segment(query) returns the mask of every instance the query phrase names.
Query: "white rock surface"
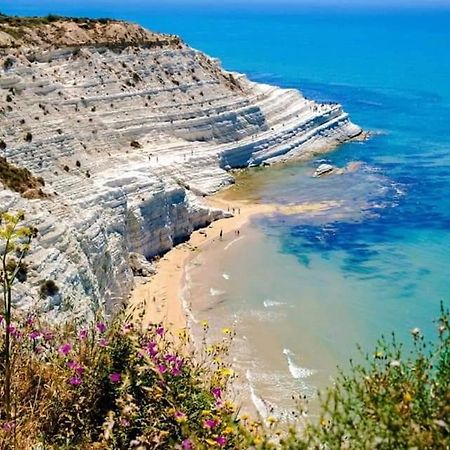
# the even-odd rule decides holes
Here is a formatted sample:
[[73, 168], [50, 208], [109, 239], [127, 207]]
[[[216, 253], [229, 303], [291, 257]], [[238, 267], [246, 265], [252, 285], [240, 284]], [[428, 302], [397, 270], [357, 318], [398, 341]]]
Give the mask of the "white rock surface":
[[[39, 235], [33, 245], [32, 265], [28, 282], [18, 286], [17, 303], [24, 308], [33, 307], [51, 316], [69, 314], [85, 321], [97, 307], [113, 310], [126, 297], [134, 283], [128, 256], [131, 251], [149, 258], [161, 254], [188, 237], [192, 231], [222, 216], [221, 210], [211, 210], [202, 203], [201, 196], [212, 193], [234, 180], [226, 168], [243, 167], [293, 158], [306, 157], [328, 149], [361, 133], [338, 104], [318, 104], [303, 97], [300, 92], [251, 82], [243, 75], [223, 71], [216, 61], [182, 44], [151, 48], [133, 46], [114, 50], [99, 46], [36, 52], [28, 60], [26, 49], [5, 49], [0, 55], [0, 137], [7, 145], [0, 153], [10, 162], [27, 168], [46, 180], [46, 191], [53, 194], [45, 200], [27, 200], [5, 189], [0, 191], [0, 209], [25, 209], [28, 220], [38, 227]], [[39, 281], [53, 279], [61, 289], [58, 298], [38, 299]], [[15, 61], [10, 68], [2, 68], [7, 57]], [[33, 134], [31, 143], [24, 140], [27, 133]]]

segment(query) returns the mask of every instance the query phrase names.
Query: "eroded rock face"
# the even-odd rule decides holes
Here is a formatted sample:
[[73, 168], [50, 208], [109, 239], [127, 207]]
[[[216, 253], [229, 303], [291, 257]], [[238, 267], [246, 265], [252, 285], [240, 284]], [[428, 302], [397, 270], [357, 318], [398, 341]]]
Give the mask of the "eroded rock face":
[[[134, 282], [128, 252], [138, 253], [148, 258], [161, 254], [188, 237], [192, 231], [222, 216], [223, 212], [205, 207], [200, 198], [232, 182], [232, 177], [225, 169], [273, 162], [282, 159], [305, 157], [336, 145], [361, 133], [338, 104], [318, 104], [304, 98], [299, 92], [251, 82], [242, 75], [223, 71], [217, 62], [175, 39], [158, 39], [158, 45], [98, 44], [62, 36], [63, 47], [43, 43], [32, 45], [29, 37], [16, 48], [5, 43], [0, 58], [0, 139], [3, 143], [0, 156], [44, 178], [48, 198], [25, 199], [6, 189], [0, 191], [0, 209], [24, 209], [28, 217], [39, 230], [39, 236], [33, 246], [28, 282], [18, 286], [18, 304], [24, 308], [32, 306], [50, 315], [67, 313], [83, 320], [99, 307], [112, 309], [126, 297]], [[60, 288], [58, 298], [38, 299], [39, 281], [53, 279]], [[130, 36], [145, 31], [130, 25]]]

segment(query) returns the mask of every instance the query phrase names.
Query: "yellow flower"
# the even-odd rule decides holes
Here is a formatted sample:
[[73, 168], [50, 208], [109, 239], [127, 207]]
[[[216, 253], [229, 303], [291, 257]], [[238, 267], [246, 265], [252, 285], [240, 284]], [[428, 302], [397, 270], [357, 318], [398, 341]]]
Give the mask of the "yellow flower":
[[210, 415], [211, 413], [211, 411], [209, 410], [202, 410], [201, 414], [204, 416]]
[[224, 368], [222, 369], [221, 370], [221, 374], [224, 376], [233, 376], [234, 374], [234, 373], [233, 369], [229, 368]]
[[222, 331], [224, 334], [231, 334], [232, 330], [229, 328], [223, 328]]
[[278, 419], [272, 416], [269, 416], [267, 419], [267, 421], [269, 424], [273, 424], [278, 422]]
[[205, 329], [209, 327], [208, 321], [207, 320], [203, 320], [201, 323], [201, 324]]
[[263, 440], [258, 436], [254, 438], [254, 444], [257, 445], [262, 444]]
[[233, 429], [231, 426], [228, 426], [224, 429], [223, 433], [226, 434], [232, 434], [234, 430]]
[[412, 397], [410, 393], [406, 392], [403, 396], [404, 401], [409, 403], [410, 402], [412, 401]]

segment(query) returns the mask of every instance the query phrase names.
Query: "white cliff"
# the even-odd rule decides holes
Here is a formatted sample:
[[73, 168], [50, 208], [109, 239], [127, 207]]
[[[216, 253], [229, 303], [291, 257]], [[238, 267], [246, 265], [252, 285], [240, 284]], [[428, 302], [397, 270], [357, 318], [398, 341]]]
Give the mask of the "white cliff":
[[[32, 306], [50, 315], [68, 313], [82, 319], [100, 305], [113, 308], [125, 298], [134, 284], [128, 257], [130, 252], [142, 254], [148, 259], [161, 254], [188, 237], [192, 231], [222, 216], [222, 211], [209, 209], [200, 199], [234, 181], [228, 169], [270, 163], [291, 158], [305, 158], [357, 136], [361, 133], [338, 104], [318, 104], [303, 97], [300, 92], [251, 82], [244, 75], [223, 71], [216, 61], [182, 43], [178, 38], [153, 34], [138, 27], [116, 22], [94, 25], [95, 39], [78, 23], [60, 21], [38, 28], [27, 29], [26, 38], [14, 41], [14, 34], [0, 27], [0, 102], [0, 151], [8, 162], [28, 169], [45, 180], [48, 197], [28, 200], [5, 188], [0, 191], [0, 209], [24, 209], [28, 218], [40, 231], [34, 243], [28, 282], [19, 285], [18, 303], [24, 308]], [[61, 289], [57, 296], [39, 299], [39, 282], [52, 278]]]

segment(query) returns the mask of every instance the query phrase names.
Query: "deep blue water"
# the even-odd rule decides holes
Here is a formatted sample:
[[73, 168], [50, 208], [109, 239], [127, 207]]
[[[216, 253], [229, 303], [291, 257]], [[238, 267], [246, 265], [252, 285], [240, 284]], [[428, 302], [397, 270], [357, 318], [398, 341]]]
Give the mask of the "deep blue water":
[[[263, 219], [257, 223], [282, 253], [294, 255], [298, 262], [299, 274], [314, 283], [319, 269], [345, 286], [339, 291], [358, 312], [357, 318], [367, 332], [360, 340], [369, 344], [379, 333], [394, 330], [400, 334], [417, 325], [431, 332], [441, 299], [448, 302], [448, 278], [450, 263], [450, 38], [450, 10], [394, 11], [310, 11], [273, 9], [253, 10], [141, 8], [116, 3], [58, 2], [22, 2], [3, 0], [0, 10], [7, 13], [28, 14], [54, 13], [99, 16], [113, 16], [135, 21], [154, 30], [179, 34], [191, 45], [221, 59], [225, 68], [247, 73], [254, 80], [298, 88], [311, 98], [342, 103], [355, 123], [376, 133], [368, 142], [347, 144], [323, 158], [341, 167], [352, 161], [362, 161], [361, 169], [354, 173], [317, 180], [308, 176], [315, 161], [308, 165], [283, 168], [285, 175], [261, 187], [261, 196], [268, 201], [291, 202], [341, 199], [345, 204], [327, 214], [307, 220], [300, 217]], [[332, 287], [321, 289], [321, 295], [332, 298], [337, 292]], [[345, 298], [336, 298], [336, 309], [346, 303]], [[330, 313], [329, 326], [333, 328], [333, 317]]]

